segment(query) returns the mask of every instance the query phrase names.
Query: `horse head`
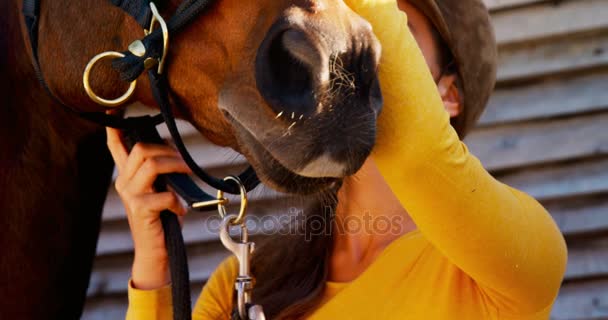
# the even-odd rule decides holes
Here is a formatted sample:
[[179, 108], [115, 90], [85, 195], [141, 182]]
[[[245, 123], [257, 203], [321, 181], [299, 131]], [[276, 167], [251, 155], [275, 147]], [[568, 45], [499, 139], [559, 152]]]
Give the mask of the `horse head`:
[[[172, 36], [166, 68], [177, 115], [189, 122], [214, 143], [231, 147], [245, 155], [263, 181], [274, 188], [288, 192], [309, 193], [327, 188], [344, 177], [356, 173], [370, 153], [375, 142], [376, 121], [382, 102], [377, 76], [380, 48], [369, 24], [348, 8], [343, 1], [315, 0], [222, 0], [215, 3], [183, 31]], [[81, 84], [77, 89], [72, 78], [79, 77], [88, 59], [103, 49], [123, 50], [129, 42], [142, 36], [137, 24], [119, 10], [108, 5], [109, 1], [87, 0], [76, 6], [83, 7], [95, 5], [102, 8], [94, 14], [48, 2], [47, 6], [65, 19], [70, 15], [79, 18], [69, 30], [57, 31], [66, 27], [65, 21], [42, 19], [40, 41], [53, 44], [40, 46], [40, 58], [43, 69], [51, 70], [47, 79], [58, 96], [65, 101], [86, 110], [100, 109], [85, 98]], [[110, 70], [97, 70], [93, 84], [103, 96], [118, 96], [123, 91]], [[147, 105], [154, 105], [149, 88], [145, 85], [139, 85], [133, 97]], [[93, 31], [78, 28], [88, 19], [87, 25], [102, 24]], [[59, 57], [63, 61], [70, 61], [68, 67], [52, 62]], [[165, 6], [165, 11], [171, 12], [180, 1]]]

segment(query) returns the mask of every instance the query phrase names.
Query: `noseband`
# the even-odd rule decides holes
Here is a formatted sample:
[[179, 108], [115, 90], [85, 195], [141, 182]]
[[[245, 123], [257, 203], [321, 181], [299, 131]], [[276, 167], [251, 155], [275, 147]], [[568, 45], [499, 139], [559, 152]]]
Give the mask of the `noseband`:
[[[178, 150], [194, 174], [208, 185], [218, 190], [218, 195], [214, 197], [200, 189], [189, 176], [182, 174], [168, 174], [159, 176], [155, 184], [155, 189], [160, 192], [169, 186], [184, 199], [192, 210], [207, 211], [217, 207], [223, 220], [220, 238], [225, 247], [236, 255], [240, 265], [240, 272], [235, 284], [236, 296], [236, 306], [232, 319], [265, 319], [260, 305], [252, 305], [251, 296], [253, 280], [250, 274], [249, 265], [253, 244], [247, 240], [247, 231], [244, 221], [247, 192], [259, 185], [259, 180], [251, 166], [237, 177], [231, 176], [221, 179], [211, 176], [198, 166], [186, 148], [176, 125], [169, 98], [170, 89], [168, 85], [164, 65], [166, 55], [169, 48], [169, 38], [192, 21], [211, 4], [213, 0], [184, 0], [167, 23], [159, 14], [154, 4], [148, 0], [111, 0], [112, 4], [122, 9], [136, 20], [145, 31], [145, 37], [130, 44], [128, 51], [120, 52], [108, 51], [95, 56], [86, 67], [83, 78], [85, 89], [90, 98], [98, 104], [108, 107], [116, 107], [126, 102], [134, 91], [137, 78], [147, 70], [153, 95], [161, 111], [159, 115], [124, 118], [110, 115], [103, 112], [82, 112], [62, 102], [50, 89], [45, 81], [39, 64], [38, 53], [38, 26], [41, 0], [24, 0], [22, 10], [32, 50], [32, 63], [38, 79], [49, 95], [61, 106], [80, 117], [98, 124], [123, 130], [127, 147], [132, 148], [137, 142], [164, 143], [155, 127], [164, 121]], [[160, 213], [170, 262], [174, 319], [191, 319], [191, 302], [189, 284], [189, 275], [185, 247], [179, 223], [175, 214], [167, 210]], [[107, 100], [96, 95], [88, 82], [94, 63], [107, 58], [113, 58], [112, 65], [120, 74], [121, 79], [130, 83], [128, 91], [116, 100]], [[241, 209], [238, 216], [225, 214], [225, 206], [229, 201], [223, 197], [224, 192], [241, 195]], [[235, 224], [241, 227], [241, 241], [233, 241], [228, 232], [229, 228]], [[161, 28], [153, 28], [157, 23]]]

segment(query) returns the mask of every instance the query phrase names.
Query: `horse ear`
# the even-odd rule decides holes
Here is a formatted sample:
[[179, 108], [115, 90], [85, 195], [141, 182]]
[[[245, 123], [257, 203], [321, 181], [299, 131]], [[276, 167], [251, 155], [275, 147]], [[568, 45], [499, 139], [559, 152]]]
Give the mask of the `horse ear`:
[[456, 84], [457, 74], [450, 74], [448, 75], [442, 75], [438, 83], [438, 89], [444, 104], [445, 109], [449, 113], [451, 118], [457, 117], [462, 111], [462, 107], [459, 90]]

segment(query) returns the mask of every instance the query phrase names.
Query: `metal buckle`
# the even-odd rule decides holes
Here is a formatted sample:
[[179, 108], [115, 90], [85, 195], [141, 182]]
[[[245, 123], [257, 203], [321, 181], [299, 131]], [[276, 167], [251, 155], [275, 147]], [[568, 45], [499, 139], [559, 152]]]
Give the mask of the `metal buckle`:
[[159, 13], [154, 3], [150, 1], [150, 5], [152, 16], [150, 26], [148, 30], [144, 30], [145, 35], [149, 34], [154, 30], [154, 26], [157, 21], [161, 27], [162, 32], [163, 36], [163, 51], [161, 56], [158, 62], [158, 66], [157, 73], [162, 74], [164, 66], [166, 54], [168, 50], [169, 40], [169, 35], [168, 28], [165, 21]]
[[[218, 203], [218, 212], [223, 219], [220, 228], [220, 239], [225, 248], [232, 252], [236, 257], [239, 263], [239, 272], [235, 282], [235, 289], [237, 293], [237, 307], [240, 319], [262, 320], [266, 320], [261, 305], [252, 305], [251, 300], [251, 294], [254, 285], [254, 281], [250, 270], [251, 256], [255, 247], [254, 243], [248, 240], [248, 230], [245, 221], [245, 216], [247, 205], [247, 192], [243, 184], [237, 176], [226, 176], [223, 181], [233, 181], [239, 186], [240, 192], [241, 205], [238, 215], [227, 215], [224, 203]], [[240, 236], [240, 241], [234, 241], [230, 235], [230, 226], [239, 226], [241, 231]], [[217, 197], [218, 201], [224, 200], [224, 191], [218, 190]]]
[[229, 199], [223, 198], [220, 198], [216, 199], [205, 201], [194, 202], [189, 206], [193, 209], [198, 209], [213, 206], [220, 205], [224, 206], [228, 204], [229, 204]]
[[85, 90], [87, 94], [92, 100], [98, 104], [109, 107], [116, 107], [126, 102], [131, 96], [136, 88], [137, 80], [132, 81], [129, 86], [128, 90], [121, 96], [115, 99], [106, 99], [99, 96], [94, 92], [90, 85], [89, 77], [92, 69], [95, 64], [101, 60], [107, 58], [121, 58], [125, 56], [123, 53], [114, 51], [108, 51], [99, 54], [95, 56], [90, 60], [85, 69], [83, 76], [83, 82]]
[[[247, 207], [248, 201], [247, 196], [247, 192], [245, 187], [238, 177], [234, 176], [228, 176], [224, 178], [224, 181], [232, 181], [236, 183], [239, 187], [240, 191], [240, 207], [238, 215], [231, 225], [236, 225], [244, 223], [245, 214]], [[227, 217], [227, 212], [224, 203], [218, 203], [218, 209], [219, 215], [223, 218]], [[218, 200], [222, 199], [226, 200], [224, 197], [224, 193], [222, 190], [218, 190], [217, 195]]]
[[[248, 241], [248, 231], [244, 222], [239, 224], [235, 222], [239, 219], [236, 215], [228, 215], [223, 218], [220, 231], [220, 238], [223, 245], [236, 256], [239, 263], [239, 272], [235, 282], [235, 289], [237, 292], [237, 308], [241, 319], [265, 319], [262, 308], [260, 305], [251, 306], [251, 294], [254, 284], [254, 280], [250, 271], [251, 255], [255, 248], [254, 243]], [[240, 225], [241, 233], [240, 241], [233, 241], [229, 232], [230, 226]]]
[[[101, 60], [107, 58], [120, 58], [124, 57], [124, 53], [113, 51], [106, 51], [95, 56], [88, 62], [83, 75], [83, 82], [86, 93], [92, 100], [98, 104], [109, 107], [116, 107], [121, 105], [127, 101], [135, 91], [137, 80], [133, 80], [130, 84], [126, 92], [121, 96], [115, 99], [106, 99], [99, 96], [94, 92], [90, 85], [90, 77], [91, 71], [94, 65]], [[166, 54], [168, 52], [169, 40], [169, 32], [165, 21], [159, 13], [154, 3], [150, 1], [150, 7], [152, 14], [151, 22], [148, 30], [144, 29], [145, 36], [152, 32], [157, 21], [162, 30], [163, 38], [163, 49], [162, 56], [157, 60], [149, 58], [144, 61], [144, 67], [147, 69], [152, 67], [156, 64], [158, 64], [157, 74], [162, 74], [165, 62]], [[146, 49], [141, 40], [136, 40], [128, 46], [129, 51], [135, 55], [141, 57], [145, 56]]]
[[[161, 57], [157, 60], [151, 58], [147, 58], [144, 62], [144, 68], [148, 69], [152, 67], [156, 64], [158, 64], [157, 74], [162, 74], [164, 67], [166, 54], [168, 50], [169, 38], [169, 34], [167, 26], [165, 21], [159, 13], [154, 3], [150, 1], [150, 7], [152, 14], [150, 25], [149, 29], [144, 29], [144, 35], [146, 36], [153, 32], [155, 24], [158, 22], [161, 28], [163, 36], [163, 51]], [[146, 48], [140, 39], [134, 41], [128, 46], [128, 50], [133, 54], [139, 57], [143, 57], [146, 53]]]

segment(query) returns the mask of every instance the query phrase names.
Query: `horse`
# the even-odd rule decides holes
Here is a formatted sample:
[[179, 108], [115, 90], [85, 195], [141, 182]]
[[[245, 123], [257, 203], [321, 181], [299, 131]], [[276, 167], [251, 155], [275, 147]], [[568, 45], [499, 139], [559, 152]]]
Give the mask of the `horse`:
[[[182, 32], [173, 36], [166, 67], [176, 115], [188, 121], [209, 140], [221, 146], [228, 146], [245, 155], [263, 182], [280, 191], [309, 195], [329, 188], [358, 170], [374, 145], [377, 119], [382, 103], [377, 76], [380, 48], [369, 24], [349, 9], [343, 1], [313, 0], [217, 0]], [[7, 0], [0, 3], [1, 89], [4, 99], [0, 121], [0, 246], [0, 319], [79, 318], [83, 307], [100, 225], [100, 216], [106, 193], [111, 183], [113, 163], [107, 150], [103, 128], [66, 110], [43, 89], [32, 66], [32, 52], [21, 13], [22, 0]], [[136, 21], [106, 0], [81, 0], [72, 2], [42, 1], [39, 26], [39, 59], [43, 77], [52, 95], [62, 102], [83, 112], [105, 111], [87, 97], [82, 84], [82, 73], [89, 59], [98, 53], [109, 50], [124, 50], [132, 41], [143, 37], [143, 32]], [[103, 97], [119, 97], [126, 87], [107, 64], [95, 68], [91, 80], [96, 92]], [[142, 77], [130, 101], [153, 107], [154, 102], [146, 77]], [[161, 14], [168, 15], [179, 5], [179, 0], [167, 0], [161, 7]]]

